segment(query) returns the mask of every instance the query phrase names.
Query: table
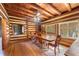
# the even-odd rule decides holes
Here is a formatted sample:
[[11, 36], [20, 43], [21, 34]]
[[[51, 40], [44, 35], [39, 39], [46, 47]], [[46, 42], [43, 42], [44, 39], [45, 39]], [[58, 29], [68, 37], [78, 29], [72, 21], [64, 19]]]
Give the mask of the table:
[[42, 38], [45, 38], [43, 39], [49, 42], [53, 41], [57, 38], [56, 37], [55, 35], [50, 35], [46, 34], [48, 35], [43, 35]]
[[48, 47], [48, 43], [51, 42], [55, 41], [56, 37], [55, 35], [50, 35], [46, 34], [48, 35], [42, 35], [43, 40], [42, 38], [43, 42], [44, 40], [44, 47]]

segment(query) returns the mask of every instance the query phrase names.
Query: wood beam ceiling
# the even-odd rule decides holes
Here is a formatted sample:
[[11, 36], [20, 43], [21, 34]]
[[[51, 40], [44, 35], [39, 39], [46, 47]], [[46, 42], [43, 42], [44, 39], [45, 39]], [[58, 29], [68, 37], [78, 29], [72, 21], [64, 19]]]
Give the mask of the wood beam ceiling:
[[30, 4], [32, 8], [36, 9], [38, 11], [42, 14], [43, 14], [48, 17], [48, 16], [52, 16], [52, 15], [42, 8], [35, 4]]
[[26, 20], [26, 18], [24, 18], [13, 16], [9, 16], [10, 19], [14, 18], [15, 19]]
[[[8, 19], [8, 15], [3, 5], [0, 3], [0, 12], [3, 12], [1, 13], [2, 15], [4, 14], [7, 20]], [[2, 13], [3, 13], [3, 14]], [[5, 13], [5, 14], [4, 14]]]
[[[32, 6], [32, 7], [36, 9], [34, 10], [27, 8], [26, 3], [25, 6], [21, 5], [19, 6], [23, 7], [21, 8], [27, 11], [29, 11], [34, 14], [36, 14], [34, 13], [38, 10], [36, 8]], [[41, 13], [42, 17], [47, 18], [49, 16], [47, 15], [42, 13], [42, 15]]]
[[[32, 17], [25, 14], [17, 12], [19, 11], [12, 10], [14, 11], [6, 10], [10, 12], [7, 13], [12, 16], [16, 16], [24, 18], [28, 17]], [[12, 14], [12, 12], [13, 12], [13, 13]], [[17, 14], [16, 15], [16, 13], [17, 13]]]
[[26, 16], [24, 15], [19, 15], [20, 13], [17, 14], [9, 12], [7, 13], [11, 16], [17, 17], [15, 16], [23, 18]]
[[68, 18], [64, 18], [59, 20], [56, 20], [52, 22], [49, 22], [53, 24], [61, 22], [73, 20], [76, 19], [74, 20], [79, 19], [79, 16], [77, 15], [73, 16], [72, 16]]
[[[20, 4], [18, 8], [18, 5], [14, 4], [14, 7], [23, 12], [29, 15], [33, 15], [35, 16], [35, 12], [33, 10], [29, 9], [25, 6], [21, 5]], [[45, 19], [44, 20], [48, 18], [49, 17], [44, 16], [46, 15], [42, 15], [40, 16], [44, 18], [41, 19]], [[20, 8], [19, 9], [19, 7], [20, 7]], [[32, 16], [32, 17], [33, 17], [34, 16]]]
[[[76, 4], [74, 8], [74, 5], [69, 4], [71, 3], [64, 3], [66, 4], [62, 3], [64, 4], [59, 3], [61, 4], [54, 3], [56, 4], [50, 3], [20, 3], [22, 4], [14, 3], [7, 4], [9, 3], [5, 4], [3, 4], [5, 8], [6, 9], [8, 14], [13, 16], [17, 16], [27, 18], [25, 17], [29, 18], [28, 17], [33, 19], [33, 18], [36, 14], [38, 11], [42, 14], [39, 16], [43, 21], [44, 22], [50, 21], [52, 18], [52, 20], [56, 18], [57, 17], [61, 18], [59, 17], [66, 13], [68, 12], [66, 11], [69, 11], [68, 14], [71, 10], [71, 13], [73, 9], [74, 10], [77, 5]], [[59, 5], [61, 5], [61, 9], [60, 6]], [[72, 9], [72, 7], [73, 7], [73, 8]]]
[[[13, 6], [8, 5], [9, 7], [4, 9], [6, 9], [6, 10], [18, 12], [24, 14], [28, 15], [26, 16], [32, 16], [30, 17], [34, 16], [30, 13], [26, 12], [24, 12], [24, 10], [19, 9], [18, 6]], [[12, 8], [15, 8], [15, 10], [12, 10]]]
[[64, 3], [64, 4], [69, 12], [70, 11], [72, 10], [70, 4], [68, 3]]
[[[75, 17], [72, 16], [68, 18], [64, 18], [59, 20], [55, 20], [52, 22], [49, 23], [51, 24], [60, 23], [61, 22], [70, 21], [75, 19], [75, 20], [79, 19], [79, 16], [77, 15], [73, 16]], [[46, 24], [50, 24], [48, 23], [50, 22], [46, 23]]]
[[[37, 6], [38, 5], [49, 12], [54, 16], [54, 15], [58, 14], [59, 15], [62, 13], [58, 11], [60, 10], [58, 10], [54, 7], [47, 3], [48, 4], [42, 4], [44, 3], [38, 4], [37, 2]], [[55, 14], [55, 13], [56, 13], [57, 14]]]
[[25, 6], [19, 5], [19, 8], [18, 5], [14, 4], [14, 8], [15, 7], [24, 12], [27, 13], [35, 15], [35, 13], [31, 10], [29, 9]]
[[35, 4], [37, 5], [44, 10], [54, 16], [54, 13], [53, 15], [52, 10], [50, 10], [48, 6], [46, 5], [48, 4], [39, 3]]
[[54, 18], [50, 19], [46, 21], [41, 22], [44, 24], [45, 23], [52, 22], [58, 19], [64, 18], [70, 16], [77, 14], [79, 14], [79, 8], [76, 9], [72, 11], [61, 15]]
[[[53, 6], [53, 4], [49, 4], [51, 9], [52, 9], [52, 11], [59, 15], [63, 14], [58, 10], [58, 9]], [[48, 5], [48, 7], [49, 7], [49, 6]]]

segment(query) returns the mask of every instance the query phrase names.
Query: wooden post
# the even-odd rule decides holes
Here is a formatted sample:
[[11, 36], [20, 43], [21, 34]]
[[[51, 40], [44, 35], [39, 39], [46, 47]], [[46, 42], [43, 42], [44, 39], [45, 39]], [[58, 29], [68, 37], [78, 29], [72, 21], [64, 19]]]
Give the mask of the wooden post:
[[9, 41], [8, 37], [9, 33], [8, 35], [8, 29], [9, 31], [7, 21], [5, 18], [2, 18], [1, 22], [2, 20], [2, 47], [3, 49], [7, 48], [8, 44], [8, 39]]

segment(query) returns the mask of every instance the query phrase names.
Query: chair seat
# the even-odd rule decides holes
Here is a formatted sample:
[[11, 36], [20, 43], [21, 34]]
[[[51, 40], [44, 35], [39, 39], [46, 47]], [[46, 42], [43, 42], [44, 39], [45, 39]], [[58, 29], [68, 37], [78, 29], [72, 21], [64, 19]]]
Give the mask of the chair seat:
[[58, 46], [56, 45], [58, 44], [49, 43], [47, 44], [54, 47]]

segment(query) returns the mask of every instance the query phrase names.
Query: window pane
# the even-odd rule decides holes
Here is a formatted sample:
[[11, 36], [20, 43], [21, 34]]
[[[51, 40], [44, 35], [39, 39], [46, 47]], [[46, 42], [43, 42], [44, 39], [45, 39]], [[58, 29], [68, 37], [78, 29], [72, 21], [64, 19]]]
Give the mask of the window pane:
[[74, 23], [69, 23], [69, 37], [77, 38], [79, 36], [77, 35], [78, 29], [77, 31], [78, 23], [76, 22], [72, 22]]
[[48, 32], [55, 33], [55, 25], [47, 25], [46, 31]]
[[61, 24], [60, 27], [60, 33], [62, 37], [67, 37], [68, 33], [67, 35], [68, 29], [68, 28], [67, 24]]
[[13, 24], [14, 34], [18, 35], [19, 34], [23, 34], [22, 29], [22, 25], [17, 24]]
[[62, 23], [60, 24], [60, 28], [59, 32], [60, 30], [60, 35], [65, 38], [71, 38], [75, 39], [78, 38], [78, 30], [79, 32], [78, 28], [79, 30], [78, 25], [78, 21], [71, 21], [73, 22], [68, 22]]

